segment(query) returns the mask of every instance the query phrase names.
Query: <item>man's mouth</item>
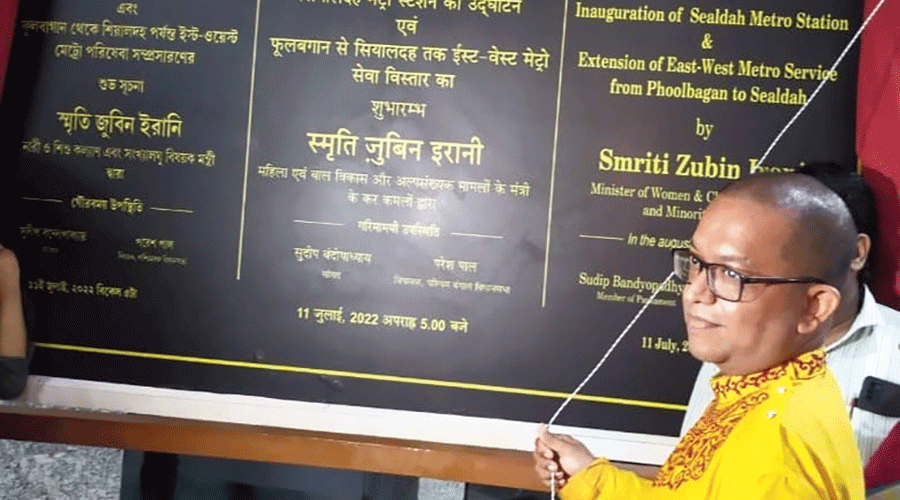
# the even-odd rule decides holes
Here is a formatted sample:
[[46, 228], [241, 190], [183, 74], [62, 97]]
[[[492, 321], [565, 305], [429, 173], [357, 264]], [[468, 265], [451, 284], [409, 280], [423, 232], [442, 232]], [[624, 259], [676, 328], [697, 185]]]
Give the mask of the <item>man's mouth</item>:
[[688, 329], [697, 330], [703, 330], [715, 328], [720, 326], [722, 326], [714, 322], [708, 320], [702, 317], [691, 314], [685, 315], [685, 322]]

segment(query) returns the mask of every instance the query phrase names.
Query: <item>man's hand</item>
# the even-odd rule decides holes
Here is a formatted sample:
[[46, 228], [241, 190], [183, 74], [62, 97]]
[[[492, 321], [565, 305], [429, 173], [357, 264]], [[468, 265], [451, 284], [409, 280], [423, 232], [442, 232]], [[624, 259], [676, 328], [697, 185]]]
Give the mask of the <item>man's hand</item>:
[[0, 245], [0, 357], [26, 357], [27, 341], [22, 305], [22, 300], [20, 288], [20, 271], [18, 262], [13, 252]]
[[546, 426], [541, 425], [535, 444], [533, 455], [538, 476], [545, 485], [550, 486], [552, 478], [558, 491], [565, 486], [569, 478], [577, 473], [593, 462], [595, 458], [583, 443], [568, 435], [548, 433]]

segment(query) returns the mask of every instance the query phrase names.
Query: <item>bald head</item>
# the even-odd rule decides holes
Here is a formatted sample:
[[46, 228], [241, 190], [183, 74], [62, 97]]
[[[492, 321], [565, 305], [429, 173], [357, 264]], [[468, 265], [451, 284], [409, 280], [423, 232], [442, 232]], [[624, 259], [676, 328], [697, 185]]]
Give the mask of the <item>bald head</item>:
[[793, 233], [789, 241], [783, 242], [784, 257], [797, 266], [798, 274], [820, 277], [838, 288], [845, 282], [855, 250], [857, 232], [851, 215], [846, 205], [836, 193], [814, 178], [797, 174], [767, 174], [749, 177], [730, 184], [720, 192], [719, 196], [748, 199], [771, 207], [791, 218], [794, 222]]

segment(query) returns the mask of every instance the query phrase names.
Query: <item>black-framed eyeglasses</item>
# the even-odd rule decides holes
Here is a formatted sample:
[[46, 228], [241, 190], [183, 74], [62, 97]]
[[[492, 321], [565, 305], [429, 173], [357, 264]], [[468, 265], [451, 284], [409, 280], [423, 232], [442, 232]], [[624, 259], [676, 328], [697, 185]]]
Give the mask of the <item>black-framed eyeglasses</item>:
[[726, 301], [737, 302], [741, 300], [745, 284], [759, 283], [772, 284], [805, 283], [828, 284], [825, 280], [813, 277], [767, 277], [747, 276], [724, 265], [705, 262], [695, 255], [688, 249], [673, 249], [672, 252], [675, 277], [688, 284], [698, 277], [705, 268], [708, 288], [715, 296]]

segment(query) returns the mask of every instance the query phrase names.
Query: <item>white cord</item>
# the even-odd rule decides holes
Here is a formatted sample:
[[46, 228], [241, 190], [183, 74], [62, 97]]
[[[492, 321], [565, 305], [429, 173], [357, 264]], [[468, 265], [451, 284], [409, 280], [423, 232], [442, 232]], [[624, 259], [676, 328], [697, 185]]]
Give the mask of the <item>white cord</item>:
[[793, 116], [778, 134], [757, 162], [758, 165], [763, 165], [764, 160], [766, 159], [772, 150], [786, 132], [794, 123], [803, 111], [806, 109], [829, 79], [829, 75], [833, 74], [836, 68], [849, 51], [855, 42], [880, 8], [884, 4], [885, 0], [881, 0], [875, 7], [832, 65], [827, 75], [823, 78], [809, 98], [797, 112]]
[[[584, 379], [564, 401], [556, 411], [548, 422], [547, 427], [548, 431], [563, 410], [583, 388], [605, 362], [612, 352], [627, 333], [650, 305], [658, 294], [674, 275], [674, 270], [668, 276], [656, 289], [644, 305], [638, 311], [612, 344], [601, 359], [587, 375]], [[556, 496], [554, 475], [551, 473], [551, 499], [555, 500]]]
[[635, 315], [613, 343], [608, 349], [604, 355], [584, 379], [566, 399], [555, 412], [547, 424], [548, 429], [555, 421], [563, 410], [584, 387], [604, 363], [611, 353], [626, 334], [649, 306], [664, 286], [674, 275], [674, 270], [656, 289], [647, 301]]
[[[757, 162], [761, 165], [786, 132], [809, 105], [829, 79], [828, 75], [832, 74], [878, 11], [886, 1], [880, 0], [837, 58], [830, 68], [828, 74], [820, 82], [808, 99], [781, 130]], [[674, 271], [666, 279], [654, 292], [644, 306], [640, 309], [599, 361], [584, 379], [559, 407], [547, 423], [547, 430], [553, 424], [563, 410], [596, 373], [628, 331], [651, 303], [661, 289], [673, 277]], [[551, 500], [556, 500], [556, 482], [552, 473], [550, 486], [551, 494]]]

